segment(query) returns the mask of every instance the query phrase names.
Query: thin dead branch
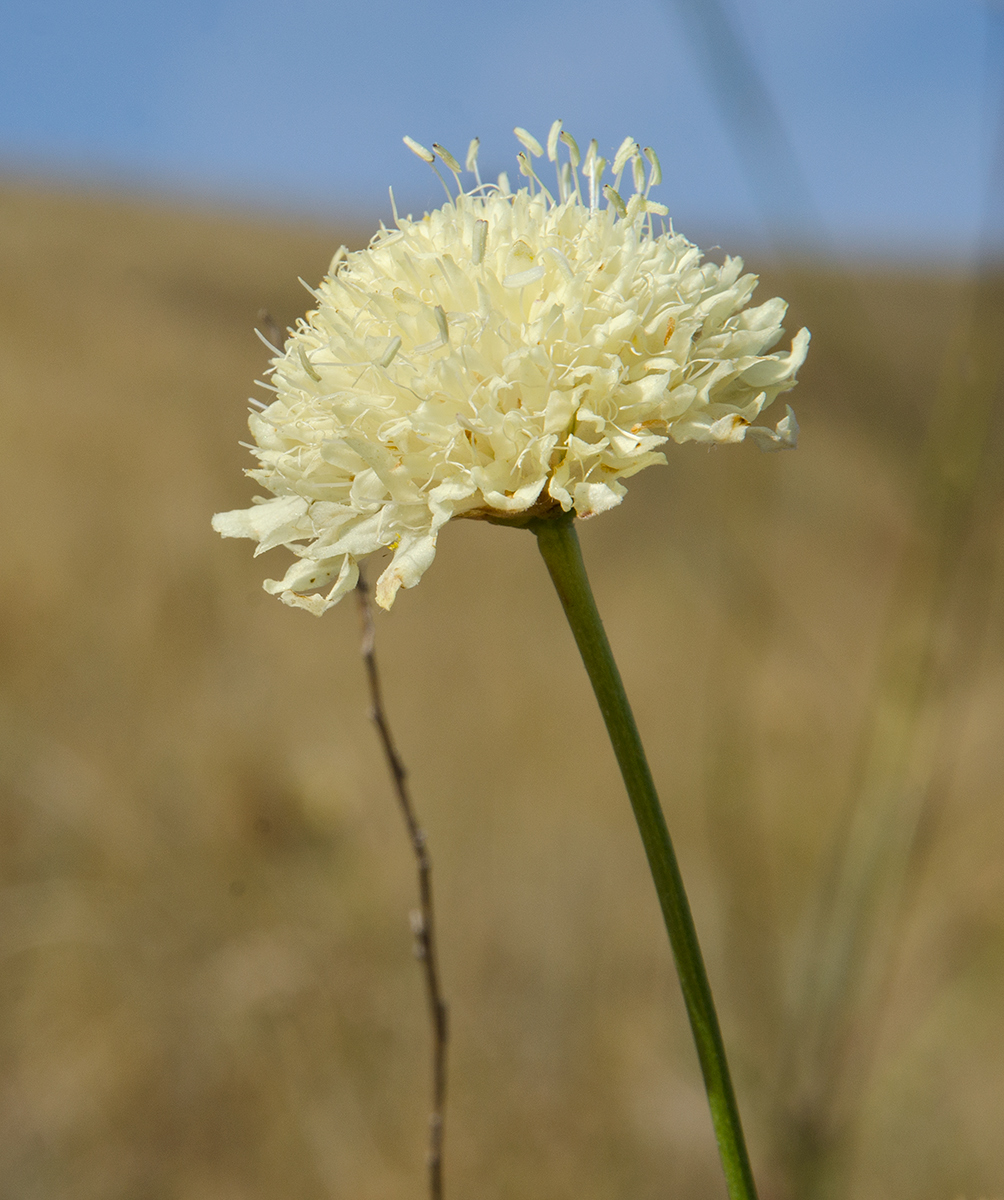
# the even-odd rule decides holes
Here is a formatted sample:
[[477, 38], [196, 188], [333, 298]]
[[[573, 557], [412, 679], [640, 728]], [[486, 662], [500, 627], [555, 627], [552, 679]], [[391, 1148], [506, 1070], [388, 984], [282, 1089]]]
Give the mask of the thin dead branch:
[[432, 1106], [429, 1121], [428, 1165], [430, 1200], [443, 1200], [443, 1151], [447, 1074], [448, 1010], [442, 993], [436, 945], [432, 882], [432, 866], [424, 831], [419, 824], [409, 792], [405, 767], [395, 745], [384, 707], [375, 653], [375, 634], [368, 587], [361, 574], [356, 589], [362, 626], [361, 651], [367, 676], [371, 705], [371, 716], [376, 726], [391, 775], [396, 796], [414, 854], [418, 873], [419, 907], [412, 915], [412, 927], [415, 938], [415, 953], [423, 967], [432, 1033]]

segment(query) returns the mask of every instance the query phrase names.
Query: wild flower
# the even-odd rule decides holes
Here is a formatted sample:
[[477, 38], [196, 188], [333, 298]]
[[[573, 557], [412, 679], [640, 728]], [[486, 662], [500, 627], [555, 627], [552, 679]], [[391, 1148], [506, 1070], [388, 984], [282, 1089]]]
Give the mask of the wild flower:
[[[439, 531], [453, 517], [516, 522], [562, 511], [588, 518], [618, 505], [626, 492], [623, 481], [651, 464], [665, 462], [664, 443], [736, 443], [751, 437], [763, 450], [795, 446], [798, 428], [790, 407], [774, 429], [752, 423], [777, 395], [792, 388], [810, 342], [807, 329], [796, 334], [788, 352], [775, 351], [787, 305], [780, 297], [749, 308], [757, 280], [735, 256], [716, 266], [664, 220], [668, 210], [649, 196], [662, 174], [656, 153], [626, 138], [612, 160], [612, 183], [602, 184], [607, 165], [594, 139], [583, 158], [574, 139], [555, 121], [545, 147], [520, 128], [519, 169], [527, 184], [513, 192], [504, 173], [494, 185], [481, 183], [474, 140], [465, 161], [475, 185], [464, 191], [460, 164], [447, 150], [404, 140], [425, 161], [441, 160], [456, 179], [456, 194], [419, 220], [398, 216], [361, 251], [339, 250], [315, 292], [316, 307], [297, 323], [270, 369], [274, 400], [249, 416], [258, 466], [246, 472], [269, 492], [248, 509], [216, 514], [212, 526], [224, 536], [253, 538], [257, 553], [285, 544], [297, 557], [283, 578], [263, 584], [286, 603], [321, 615], [356, 584], [359, 559], [387, 547], [394, 555], [376, 584], [376, 602], [389, 610], [399, 588], [415, 586], [434, 559]], [[554, 195], [540, 180], [533, 162], [546, 154], [557, 170]]]

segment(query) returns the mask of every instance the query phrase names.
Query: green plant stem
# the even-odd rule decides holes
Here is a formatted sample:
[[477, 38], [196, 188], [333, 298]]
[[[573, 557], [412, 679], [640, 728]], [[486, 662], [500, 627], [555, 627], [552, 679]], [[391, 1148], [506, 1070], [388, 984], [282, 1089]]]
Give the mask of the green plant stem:
[[597, 698], [628, 793], [642, 839], [664, 917], [701, 1066], [730, 1200], [755, 1200], [756, 1192], [714, 1003], [681, 874], [637, 728], [590, 587], [573, 521], [573, 513], [529, 522], [560, 599]]

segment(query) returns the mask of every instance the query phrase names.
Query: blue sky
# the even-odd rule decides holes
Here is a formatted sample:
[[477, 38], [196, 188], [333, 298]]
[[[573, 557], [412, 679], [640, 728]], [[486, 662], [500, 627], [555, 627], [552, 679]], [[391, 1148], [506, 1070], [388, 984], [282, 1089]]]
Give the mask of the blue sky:
[[[480, 135], [485, 169], [510, 168], [517, 148], [511, 127], [519, 123], [543, 136], [555, 116], [583, 141], [594, 135], [609, 149], [628, 134], [660, 151], [666, 178], [660, 194], [682, 232], [703, 237], [784, 235], [793, 179], [768, 168], [753, 176], [761, 154], [756, 131], [722, 115], [719, 88], [735, 75], [715, 52], [704, 56], [684, 1], [509, 0], [505, 3], [308, 0], [286, 7], [269, 0], [176, 0], [169, 6], [118, 0], [26, 0], [4, 11], [5, 62], [0, 75], [0, 173], [75, 179], [253, 207], [329, 216], [349, 211], [372, 221], [388, 216], [387, 185], [392, 182], [403, 210], [438, 204], [436, 180], [400, 143], [405, 132], [426, 144], [439, 140], [461, 158], [471, 136]], [[974, 250], [986, 196], [1004, 75], [1004, 9], [988, 0], [721, 0], [780, 120], [765, 137], [787, 137], [795, 172], [805, 183], [811, 228], [844, 252], [965, 258]]]

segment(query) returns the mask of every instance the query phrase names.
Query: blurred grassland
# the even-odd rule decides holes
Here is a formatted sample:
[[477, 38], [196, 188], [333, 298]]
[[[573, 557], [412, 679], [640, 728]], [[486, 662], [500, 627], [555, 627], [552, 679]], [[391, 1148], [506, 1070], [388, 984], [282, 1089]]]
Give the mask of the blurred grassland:
[[[245, 399], [268, 356], [251, 331], [263, 306], [283, 328], [309, 305], [296, 276], [316, 283], [341, 239], [360, 245], [368, 234], [193, 212], [6, 183], [0, 191], [0, 344], [5, 439], [0, 661], [0, 1196], [5, 1200], [391, 1200], [422, 1195], [428, 1035], [420, 974], [409, 952], [414, 871], [367, 711], [352, 602], [317, 620], [267, 597], [260, 581], [283, 571], [282, 550], [253, 561], [249, 543], [217, 539], [209, 515], [248, 503]], [[945, 350], [967, 307], [965, 278], [798, 263], [764, 274], [758, 300], [780, 291], [792, 301], [787, 333], [810, 323], [815, 343], [792, 401], [803, 429], [796, 455], [669, 446], [670, 465], [637, 476], [622, 507], [580, 529], [587, 563], [649, 752], [695, 908], [765, 1198], [786, 1195], [779, 1061], [790, 1036], [809, 919], [847, 809], [897, 560], [916, 530], [913, 476]], [[457, 521], [443, 532], [434, 568], [376, 624], [388, 709], [432, 846], [453, 1041], [446, 1175], [451, 1196], [644, 1199], [723, 1196], [700, 1079], [643, 855], [587, 683], [530, 534]], [[925, 739], [939, 785], [925, 812], [892, 959], [881, 983], [852, 1100], [856, 1121], [843, 1196], [941, 1200], [1004, 1193], [1004, 805], [1004, 696], [999, 507], [982, 507], [983, 532], [940, 638], [950, 662]], [[984, 595], [985, 621], [965, 617], [972, 593]]]

